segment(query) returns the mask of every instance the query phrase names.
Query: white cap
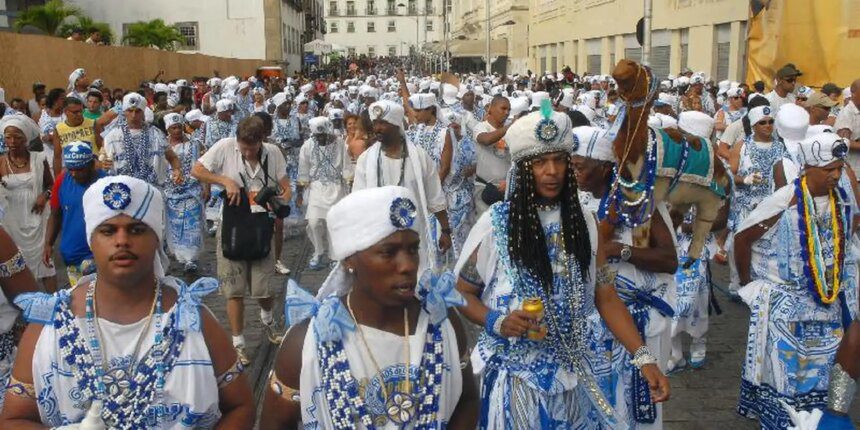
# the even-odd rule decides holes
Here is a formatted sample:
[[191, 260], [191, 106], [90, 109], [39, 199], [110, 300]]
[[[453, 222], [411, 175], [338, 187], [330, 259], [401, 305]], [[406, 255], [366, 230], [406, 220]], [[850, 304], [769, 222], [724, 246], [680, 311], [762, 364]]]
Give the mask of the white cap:
[[203, 121], [204, 116], [201, 110], [199, 109], [193, 109], [185, 114], [185, 118], [186, 122], [190, 123], [196, 121]]
[[165, 125], [165, 129], [169, 129], [172, 125], [184, 125], [184, 119], [182, 115], [178, 113], [170, 112], [172, 113], [165, 114], [163, 118]]
[[224, 98], [226, 99], [221, 99], [216, 102], [216, 113], [220, 113], [234, 110], [234, 104], [232, 100]]
[[409, 103], [413, 109], [420, 110], [427, 109], [431, 107], [436, 106], [436, 96], [432, 94], [426, 93], [421, 93], [417, 94], [414, 94], [409, 97]]

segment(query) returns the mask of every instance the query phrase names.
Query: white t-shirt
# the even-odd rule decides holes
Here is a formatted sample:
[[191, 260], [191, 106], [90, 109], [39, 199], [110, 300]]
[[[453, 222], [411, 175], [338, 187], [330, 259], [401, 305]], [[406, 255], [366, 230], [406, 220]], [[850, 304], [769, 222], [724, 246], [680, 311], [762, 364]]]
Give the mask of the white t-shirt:
[[771, 91], [765, 96], [769, 102], [774, 114], [774, 118], [778, 112], [781, 106], [787, 104], [792, 104], [796, 102], [796, 97], [794, 93], [789, 93], [784, 97], [780, 97], [775, 91]]
[[[511, 164], [510, 152], [506, 149], [503, 153], [497, 150], [494, 145], [486, 146], [478, 143], [476, 144], [477, 160], [477, 176], [490, 183], [496, 184], [505, 179]], [[487, 121], [484, 121], [475, 126], [474, 135], [477, 143], [477, 138], [480, 134], [494, 131], [497, 129]]]
[[[246, 188], [254, 212], [265, 210], [261, 207], [253, 204], [253, 198], [255, 193], [260, 191], [264, 186], [277, 187], [279, 182], [286, 176], [286, 163], [282, 153], [276, 146], [268, 143], [263, 143], [260, 160], [254, 168], [242, 158], [237, 138], [224, 138], [215, 143], [198, 161], [208, 170], [212, 173], [225, 176], [235, 181], [239, 187]], [[266, 175], [263, 171], [263, 164], [267, 165]]]
[[729, 124], [723, 132], [718, 140], [725, 143], [730, 147], [734, 146], [738, 141], [744, 139], [744, 130], [743, 123], [741, 119], [740, 119]]
[[[860, 111], [856, 105], [852, 102], [849, 102], [840, 112], [835, 123], [834, 128], [837, 132], [843, 129], [847, 129], [851, 131], [850, 140], [860, 139]], [[855, 172], [860, 168], [860, 152], [850, 149], [848, 157], [850, 163]]]

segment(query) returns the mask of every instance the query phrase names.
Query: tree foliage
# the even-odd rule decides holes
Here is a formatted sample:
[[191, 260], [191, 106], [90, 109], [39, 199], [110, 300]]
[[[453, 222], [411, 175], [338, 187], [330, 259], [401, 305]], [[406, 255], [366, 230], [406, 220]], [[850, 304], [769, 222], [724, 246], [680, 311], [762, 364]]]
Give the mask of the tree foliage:
[[20, 32], [23, 28], [28, 26], [36, 28], [48, 35], [57, 36], [60, 28], [66, 20], [73, 17], [78, 18], [84, 16], [80, 9], [74, 6], [67, 5], [61, 0], [51, 0], [43, 5], [33, 6], [22, 12], [16, 19], [13, 26], [14, 30]]
[[166, 50], [175, 50], [176, 44], [184, 40], [179, 30], [175, 26], [167, 25], [161, 18], [146, 22], [136, 22], [129, 25], [127, 29], [126, 34], [123, 38], [123, 43], [131, 46], [150, 47]]

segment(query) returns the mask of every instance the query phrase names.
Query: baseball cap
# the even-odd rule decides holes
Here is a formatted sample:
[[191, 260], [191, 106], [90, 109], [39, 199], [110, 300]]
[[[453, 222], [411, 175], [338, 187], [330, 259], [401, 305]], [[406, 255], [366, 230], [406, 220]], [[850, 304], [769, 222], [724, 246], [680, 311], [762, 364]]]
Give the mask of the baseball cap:
[[789, 63], [780, 68], [777, 72], [777, 78], [781, 79], [790, 77], [795, 76], [802, 76], [802, 72], [796, 68], [795, 64]]
[[805, 107], [819, 107], [829, 109], [837, 105], [837, 102], [833, 100], [822, 92], [816, 92], [811, 94], [807, 100], [804, 104]]

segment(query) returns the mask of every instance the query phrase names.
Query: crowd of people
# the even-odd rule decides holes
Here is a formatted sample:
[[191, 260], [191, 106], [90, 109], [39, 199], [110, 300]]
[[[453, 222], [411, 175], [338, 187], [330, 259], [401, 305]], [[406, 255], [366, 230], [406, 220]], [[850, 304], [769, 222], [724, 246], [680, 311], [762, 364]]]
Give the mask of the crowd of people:
[[[860, 79], [843, 88], [829, 82], [819, 90], [800, 85], [804, 74], [789, 63], [778, 70], [769, 93], [765, 83], [718, 82], [691, 70], [660, 80], [644, 67], [650, 91], [644, 100], [625, 100], [611, 75], [579, 76], [569, 69], [544, 75], [407, 74], [393, 66], [326, 80], [225, 77], [164, 80], [161, 73], [134, 91], [109, 87], [80, 68], [72, 71], [66, 89], [35, 83], [31, 100], [0, 100], [0, 428], [253, 428], [257, 417], [246, 369], [245, 298], [257, 300], [267, 340], [279, 347], [266, 386], [259, 428], [663, 429], [663, 405], [671, 396], [669, 373], [706, 364], [709, 317], [714, 305], [709, 264], [729, 265], [732, 295], [749, 306], [750, 319], [737, 412], [767, 429], [854, 429], [849, 411], [860, 372], [860, 335], [856, 225], [860, 193], [855, 172], [860, 164]], [[651, 198], [658, 169], [674, 169], [678, 180], [715, 174], [697, 153], [714, 154], [732, 179], [700, 259], [687, 255], [697, 214]], [[618, 159], [616, 135], [632, 125], [627, 109], [645, 105], [650, 136], [678, 136], [678, 143], [647, 143], [649, 162], [658, 165], [635, 178]], [[316, 294], [288, 281], [285, 294], [274, 275], [291, 273], [281, 257], [289, 226], [304, 226], [313, 251], [305, 270], [331, 271]], [[166, 270], [174, 261], [186, 277], [196, 277], [204, 253], [215, 253], [216, 274], [187, 284]], [[223, 326], [201, 302], [216, 289], [226, 299], [227, 322]], [[284, 294], [285, 334], [276, 321], [275, 300]], [[59, 286], [55, 257], [62, 259], [69, 284]], [[634, 228], [646, 218], [651, 226], [643, 241]], [[206, 235], [215, 236], [215, 249], [203, 249]]]

